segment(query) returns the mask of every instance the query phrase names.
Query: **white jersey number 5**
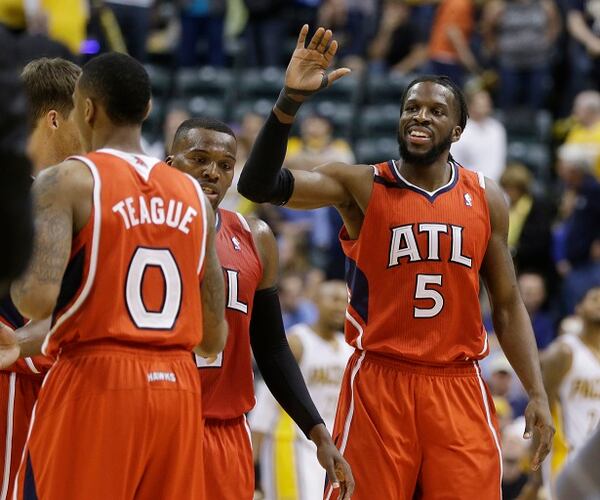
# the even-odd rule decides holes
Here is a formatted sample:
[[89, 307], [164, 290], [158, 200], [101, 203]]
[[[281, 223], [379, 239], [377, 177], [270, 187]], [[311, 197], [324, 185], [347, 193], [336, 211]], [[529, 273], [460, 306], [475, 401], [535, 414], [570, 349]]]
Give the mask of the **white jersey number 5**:
[[[139, 329], [154, 329], [167, 330], [172, 329], [177, 319], [181, 305], [182, 293], [182, 286], [180, 272], [173, 256], [168, 249], [159, 249], [138, 247], [130, 263], [126, 284], [126, 303], [133, 322]], [[150, 311], [146, 308], [142, 296], [142, 284], [145, 272], [148, 267], [157, 267], [161, 271], [165, 285], [163, 303], [160, 311]]]
[[442, 311], [444, 304], [444, 299], [440, 292], [434, 289], [428, 287], [428, 285], [442, 285], [442, 275], [432, 275], [418, 274], [417, 277], [415, 293], [415, 299], [421, 300], [426, 299], [433, 301], [433, 305], [428, 308], [424, 308], [414, 307], [414, 318], [432, 318], [438, 315]]

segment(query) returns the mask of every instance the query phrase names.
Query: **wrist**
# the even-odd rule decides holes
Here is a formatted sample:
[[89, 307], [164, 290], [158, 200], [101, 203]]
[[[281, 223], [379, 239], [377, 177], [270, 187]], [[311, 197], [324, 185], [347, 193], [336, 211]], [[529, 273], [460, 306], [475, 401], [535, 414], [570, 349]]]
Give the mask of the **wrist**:
[[296, 114], [305, 98], [304, 96], [296, 95], [291, 95], [284, 89], [282, 89], [279, 95], [274, 107], [274, 111], [278, 111], [288, 117], [294, 118]]
[[321, 421], [321, 423], [314, 425], [309, 432], [309, 437], [317, 447], [321, 445], [328, 442], [332, 442], [331, 436], [325, 425]]

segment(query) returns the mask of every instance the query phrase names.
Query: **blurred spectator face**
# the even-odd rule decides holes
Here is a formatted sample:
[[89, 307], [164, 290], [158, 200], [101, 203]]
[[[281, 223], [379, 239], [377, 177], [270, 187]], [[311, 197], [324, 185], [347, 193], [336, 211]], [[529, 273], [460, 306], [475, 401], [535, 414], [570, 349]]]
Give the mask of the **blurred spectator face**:
[[591, 171], [595, 160], [594, 155], [594, 151], [585, 145], [577, 144], [565, 144], [558, 149], [557, 154], [558, 157], [557, 170], [559, 176], [567, 186], [576, 188], [585, 174]]
[[301, 135], [305, 145], [311, 148], [318, 149], [327, 146], [331, 140], [332, 128], [330, 122], [325, 118], [317, 116], [310, 116], [305, 118], [301, 126]]
[[522, 164], [514, 163], [507, 166], [507, 167], [500, 179], [500, 184], [508, 196], [511, 206], [518, 202], [521, 197], [527, 194], [531, 191], [532, 177], [528, 168]]
[[497, 396], [505, 396], [508, 394], [512, 384], [512, 378], [513, 370], [505, 356], [501, 353], [491, 362], [490, 367], [491, 377], [490, 375], [489, 385], [492, 395]]
[[588, 291], [581, 302], [577, 307], [576, 311], [585, 323], [590, 323], [596, 325], [600, 325], [600, 287], [596, 287]]
[[539, 274], [529, 273], [525, 273], [519, 276], [518, 282], [521, 295], [526, 308], [530, 315], [538, 311], [546, 299], [546, 288], [543, 278]]
[[178, 128], [183, 122], [192, 117], [187, 110], [174, 108], [167, 113], [163, 127], [163, 137], [165, 150], [170, 154], [174, 136]]
[[576, 335], [580, 334], [583, 328], [583, 323], [581, 317], [575, 315], [571, 315], [566, 317], [560, 322], [557, 335], [559, 336], [567, 334]]
[[279, 293], [282, 308], [286, 311], [293, 311], [297, 310], [303, 297], [302, 298], [303, 288], [303, 283], [300, 277], [294, 275], [290, 275], [285, 277], [281, 280], [280, 287], [280, 295]]
[[343, 330], [348, 296], [345, 283], [341, 281], [327, 281], [320, 284], [316, 296], [316, 301], [319, 312], [320, 320], [326, 324], [330, 329], [339, 331]]
[[451, 144], [459, 139], [461, 130], [458, 124], [460, 119], [460, 107], [451, 90], [439, 84], [431, 82], [421, 82], [410, 87], [406, 94], [399, 123], [398, 134], [398, 140], [401, 158], [406, 162], [422, 166], [429, 165], [449, 150]]
[[480, 90], [471, 94], [468, 102], [469, 114], [470, 118], [476, 121], [482, 120], [490, 116], [493, 109], [491, 97], [487, 91], [483, 90]]
[[573, 109], [573, 116], [579, 123], [585, 127], [592, 126], [600, 120], [600, 92], [590, 90], [582, 92], [575, 98]]
[[508, 435], [505, 433], [503, 437], [502, 448], [503, 470], [503, 482], [510, 483], [514, 482], [522, 475], [523, 471], [522, 465], [527, 452], [527, 446], [523, 439], [518, 436]]
[[252, 112], [248, 112], [250, 113], [245, 114], [242, 120], [239, 136], [252, 143], [254, 142], [265, 120], [261, 115]]

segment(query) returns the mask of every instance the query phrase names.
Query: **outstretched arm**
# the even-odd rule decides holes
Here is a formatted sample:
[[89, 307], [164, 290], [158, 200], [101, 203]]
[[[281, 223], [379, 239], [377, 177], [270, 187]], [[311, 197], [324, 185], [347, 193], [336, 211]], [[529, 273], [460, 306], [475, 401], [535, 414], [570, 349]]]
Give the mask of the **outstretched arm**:
[[195, 352], [202, 357], [210, 357], [218, 355], [224, 349], [228, 333], [228, 328], [225, 316], [225, 292], [223, 274], [216, 250], [215, 239], [215, 220], [213, 211], [207, 200], [205, 204], [207, 215], [207, 223], [206, 256], [204, 274], [201, 285], [201, 294], [203, 318], [203, 337], [201, 343], [195, 348]]
[[255, 359], [267, 386], [277, 401], [303, 431], [317, 446], [317, 455], [321, 464], [326, 471], [332, 483], [341, 487], [340, 499], [349, 499], [354, 489], [354, 482], [350, 468], [335, 446], [333, 440], [311, 398], [297, 363], [286, 338], [276, 286], [278, 270], [278, 253], [276, 241], [270, 229], [263, 221], [251, 220], [250, 224], [263, 266], [263, 277], [255, 296], [250, 327], [250, 339]]
[[337, 49], [337, 45], [330, 30], [318, 29], [307, 47], [304, 47], [309, 26], [305, 25], [301, 30], [296, 47], [286, 71], [285, 87], [256, 140], [238, 182], [238, 189], [241, 194], [251, 200], [259, 203], [268, 202], [280, 205], [286, 204], [293, 208], [312, 208], [349, 203], [351, 198], [347, 188], [336, 178], [330, 176], [320, 168], [309, 171], [282, 169], [287, 147], [288, 137], [294, 117], [301, 103], [312, 94], [319, 91], [350, 72], [346, 67], [327, 73]]
[[492, 306], [494, 328], [502, 348], [528, 394], [530, 400], [525, 412], [526, 423], [525, 438], [531, 438], [533, 433], [539, 433], [540, 440], [531, 467], [536, 470], [549, 452], [554, 431], [546, 394], [543, 385], [537, 348], [529, 317], [519, 293], [512, 259], [507, 245], [508, 225], [508, 210], [502, 193], [495, 183], [486, 178], [486, 190], [491, 222], [491, 235], [482, 268], [482, 274], [489, 293]]

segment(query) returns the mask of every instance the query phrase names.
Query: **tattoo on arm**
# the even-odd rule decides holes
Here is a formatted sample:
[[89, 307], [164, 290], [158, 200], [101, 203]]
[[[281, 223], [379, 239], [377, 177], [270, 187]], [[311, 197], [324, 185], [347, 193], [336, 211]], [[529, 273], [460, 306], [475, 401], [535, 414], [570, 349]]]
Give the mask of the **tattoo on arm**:
[[13, 284], [12, 289], [13, 300], [18, 304], [22, 301], [30, 299], [38, 293], [52, 289], [56, 289], [57, 296], [70, 253], [72, 237], [72, 208], [62, 188], [63, 175], [59, 168], [55, 167], [40, 175], [33, 185], [34, 211], [35, 223], [34, 251], [28, 268], [22, 277]]

